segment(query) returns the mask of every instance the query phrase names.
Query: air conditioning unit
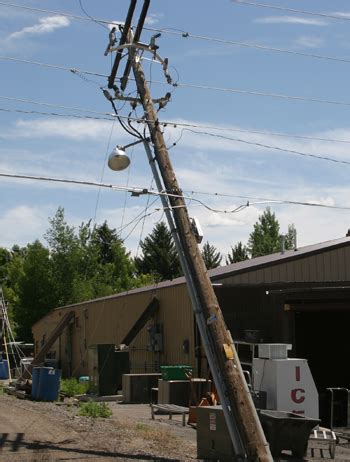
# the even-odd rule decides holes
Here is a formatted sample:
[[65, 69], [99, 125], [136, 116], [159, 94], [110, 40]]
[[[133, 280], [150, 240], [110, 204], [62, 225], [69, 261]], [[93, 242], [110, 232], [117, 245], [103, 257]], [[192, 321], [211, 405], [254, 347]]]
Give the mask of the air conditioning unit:
[[292, 345], [290, 344], [282, 344], [275, 343], [271, 344], [259, 344], [258, 347], [258, 357], [264, 359], [287, 359], [288, 357], [288, 351], [292, 349]]

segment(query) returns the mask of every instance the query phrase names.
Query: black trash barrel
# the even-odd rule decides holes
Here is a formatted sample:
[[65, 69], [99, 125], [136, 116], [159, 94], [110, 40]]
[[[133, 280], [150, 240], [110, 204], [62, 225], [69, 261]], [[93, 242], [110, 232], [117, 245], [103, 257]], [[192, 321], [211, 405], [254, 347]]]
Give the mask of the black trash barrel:
[[267, 440], [270, 446], [270, 450], [273, 457], [279, 457], [283, 450], [290, 450], [294, 457], [301, 458], [306, 454], [309, 437], [312, 429], [320, 423], [319, 419], [306, 418], [297, 414], [282, 411], [264, 410], [258, 410], [258, 414]]

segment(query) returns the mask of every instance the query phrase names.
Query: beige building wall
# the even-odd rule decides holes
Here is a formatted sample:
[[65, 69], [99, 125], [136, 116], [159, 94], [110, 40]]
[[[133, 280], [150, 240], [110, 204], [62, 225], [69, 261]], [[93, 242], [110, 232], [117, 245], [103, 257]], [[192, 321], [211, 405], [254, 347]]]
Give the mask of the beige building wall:
[[[193, 313], [185, 284], [162, 288], [140, 291], [133, 291], [115, 296], [70, 306], [54, 310], [33, 326], [33, 333], [37, 349], [41, 346], [43, 340], [47, 339], [64, 314], [72, 310], [75, 312], [75, 321], [67, 327], [51, 349], [52, 355], [61, 361], [64, 374], [73, 376], [88, 375], [89, 365], [89, 347], [102, 343], [119, 345], [122, 340], [151, 301], [155, 295], [159, 301], [159, 308], [153, 319], [149, 320], [129, 346], [131, 368], [131, 372], [151, 372], [159, 369], [159, 365], [185, 364], [195, 366], [195, 355], [194, 334], [195, 326]], [[152, 323], [161, 324], [163, 334], [163, 352], [151, 352], [149, 346], [150, 342], [148, 328]], [[188, 354], [184, 351], [183, 344], [186, 339], [189, 343], [189, 350]]]

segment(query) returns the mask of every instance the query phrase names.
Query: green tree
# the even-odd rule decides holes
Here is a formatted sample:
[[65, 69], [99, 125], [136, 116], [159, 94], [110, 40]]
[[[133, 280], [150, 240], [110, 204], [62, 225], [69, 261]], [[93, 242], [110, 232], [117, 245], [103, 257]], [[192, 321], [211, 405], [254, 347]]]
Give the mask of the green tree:
[[286, 250], [290, 250], [294, 248], [294, 246], [296, 235], [297, 232], [295, 227], [294, 224], [289, 224], [287, 233], [285, 237], [285, 248]]
[[248, 259], [249, 259], [249, 251], [247, 247], [248, 246], [243, 245], [241, 241], [239, 241], [233, 248], [232, 246], [229, 253], [227, 256], [226, 261], [226, 265], [231, 264], [238, 262], [244, 261]]
[[[252, 258], [270, 254], [280, 251], [281, 247], [280, 226], [276, 216], [268, 206], [255, 224], [252, 232], [249, 237], [248, 246]], [[288, 231], [285, 242], [285, 249], [287, 250], [293, 248], [293, 235], [295, 231], [295, 227], [292, 224], [288, 226]]]
[[95, 292], [94, 296], [106, 295], [129, 289], [138, 285], [138, 280], [135, 276], [135, 269], [134, 264], [122, 241], [119, 237], [115, 229], [110, 228], [106, 221], [103, 224], [95, 227], [91, 234], [89, 249], [89, 255], [91, 259], [96, 262], [94, 273], [91, 277], [91, 282]]
[[61, 306], [79, 301], [75, 295], [76, 289], [75, 285], [79, 277], [79, 270], [81, 270], [81, 262], [82, 254], [79, 240], [75, 233], [74, 227], [68, 225], [65, 219], [63, 207], [59, 207], [54, 217], [49, 219], [50, 227], [47, 231], [44, 236], [49, 246], [53, 275], [54, 273], [54, 291], [58, 306]]
[[135, 263], [136, 269], [139, 274], [151, 274], [158, 281], [173, 279], [181, 274], [181, 269], [176, 249], [170, 232], [163, 221], [162, 223], [157, 224], [152, 231], [140, 244], [143, 254], [141, 257], [135, 258]]
[[0, 285], [5, 284], [7, 279], [8, 273], [8, 267], [11, 260], [11, 255], [10, 251], [5, 248], [0, 247]]
[[27, 246], [26, 258], [21, 263], [18, 258], [13, 260], [10, 276], [16, 279], [15, 289], [17, 297], [14, 301], [13, 312], [14, 317], [17, 327], [17, 334], [20, 339], [26, 341], [31, 341], [32, 337], [31, 328], [34, 323], [56, 306], [51, 262], [49, 256], [49, 252], [38, 240]]
[[222, 262], [222, 257], [220, 253], [216, 248], [214, 245], [210, 245], [208, 241], [204, 244], [204, 245], [201, 253], [205, 264], [208, 270], [220, 266], [221, 260]]

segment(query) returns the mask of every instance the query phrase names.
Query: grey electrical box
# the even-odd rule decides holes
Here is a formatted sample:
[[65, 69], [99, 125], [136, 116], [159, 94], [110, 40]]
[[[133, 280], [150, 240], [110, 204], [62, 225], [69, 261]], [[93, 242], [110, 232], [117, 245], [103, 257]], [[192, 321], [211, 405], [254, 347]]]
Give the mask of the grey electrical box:
[[235, 459], [233, 448], [226, 424], [222, 408], [221, 406], [210, 406], [206, 407], [197, 407], [196, 411], [197, 423], [197, 458], [206, 460], [211, 459], [223, 461], [231, 461]]

